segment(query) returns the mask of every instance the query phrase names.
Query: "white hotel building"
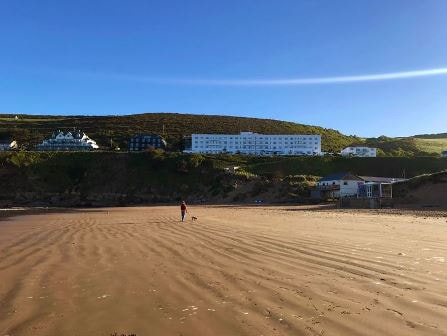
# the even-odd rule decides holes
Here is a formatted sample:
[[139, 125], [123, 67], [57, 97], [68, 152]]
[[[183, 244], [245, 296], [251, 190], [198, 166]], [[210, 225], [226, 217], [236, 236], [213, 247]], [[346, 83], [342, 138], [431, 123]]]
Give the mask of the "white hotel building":
[[193, 153], [207, 153], [211, 154], [224, 153], [254, 155], [321, 155], [321, 135], [267, 135], [250, 132], [242, 132], [238, 134], [192, 134], [191, 139], [191, 149], [186, 151]]

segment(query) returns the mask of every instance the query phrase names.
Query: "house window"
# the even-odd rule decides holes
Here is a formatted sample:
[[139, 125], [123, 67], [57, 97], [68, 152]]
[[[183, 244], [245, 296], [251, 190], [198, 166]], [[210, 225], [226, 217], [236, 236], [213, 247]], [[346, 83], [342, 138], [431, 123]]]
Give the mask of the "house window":
[[342, 184], [347, 185], [348, 185], [348, 181], [347, 183], [346, 181]]

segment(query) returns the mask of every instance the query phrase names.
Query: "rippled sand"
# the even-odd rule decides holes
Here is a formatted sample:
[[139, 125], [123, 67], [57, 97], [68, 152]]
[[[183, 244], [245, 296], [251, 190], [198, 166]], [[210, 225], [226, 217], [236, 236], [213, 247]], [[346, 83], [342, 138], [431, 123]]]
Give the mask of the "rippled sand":
[[198, 217], [198, 221], [180, 223], [178, 207], [141, 207], [137, 208], [116, 208], [21, 216], [0, 221], [0, 335], [93, 335], [129, 334], [144, 335], [345, 335], [447, 335], [447, 218], [427, 218], [408, 215], [304, 210], [298, 207], [191, 207], [191, 214]]

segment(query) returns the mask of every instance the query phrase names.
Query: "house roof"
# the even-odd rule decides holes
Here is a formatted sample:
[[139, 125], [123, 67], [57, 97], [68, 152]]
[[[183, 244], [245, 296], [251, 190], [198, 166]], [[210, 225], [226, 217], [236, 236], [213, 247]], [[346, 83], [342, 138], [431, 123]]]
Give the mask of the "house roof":
[[386, 183], [392, 183], [404, 181], [407, 179], [400, 178], [382, 177], [364, 176], [359, 176], [360, 178], [366, 182]]
[[339, 180], [347, 180], [362, 181], [362, 179], [357, 176], [350, 173], [343, 172], [341, 173], [336, 173], [328, 175], [319, 180], [318, 182], [330, 181]]
[[163, 139], [164, 138], [160, 135], [156, 134], [136, 134], [132, 136], [131, 135], [131, 139], [141, 138], [144, 137], [151, 137]]
[[72, 132], [70, 131], [65, 132], [60, 130], [59, 130], [52, 132], [51, 138], [54, 139], [58, 136], [61, 135], [65, 137], [71, 136], [74, 139], [82, 139], [85, 135], [85, 133], [80, 130], [76, 130]]

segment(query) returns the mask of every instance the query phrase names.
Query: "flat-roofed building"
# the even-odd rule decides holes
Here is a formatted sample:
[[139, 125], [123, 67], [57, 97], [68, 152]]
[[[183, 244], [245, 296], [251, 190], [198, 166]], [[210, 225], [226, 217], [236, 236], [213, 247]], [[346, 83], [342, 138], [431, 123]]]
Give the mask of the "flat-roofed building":
[[128, 145], [129, 151], [143, 151], [149, 148], [156, 148], [165, 149], [167, 145], [166, 141], [160, 136], [159, 135], [149, 134], [141, 134], [131, 137]]
[[362, 146], [350, 146], [352, 147], [347, 147], [342, 150], [340, 154], [343, 156], [348, 156], [367, 157], [376, 157], [377, 155], [377, 148], [374, 148]]
[[222, 153], [252, 155], [321, 155], [321, 135], [274, 134], [261, 134], [250, 132], [242, 132], [239, 134], [192, 134], [191, 139], [191, 149], [186, 150], [186, 152], [215, 154]]

